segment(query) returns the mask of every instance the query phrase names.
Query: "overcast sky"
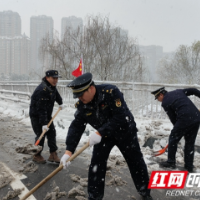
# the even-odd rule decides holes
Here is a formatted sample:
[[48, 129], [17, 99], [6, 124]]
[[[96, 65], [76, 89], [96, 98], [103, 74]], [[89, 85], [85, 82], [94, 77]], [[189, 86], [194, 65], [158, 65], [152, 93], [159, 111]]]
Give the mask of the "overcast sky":
[[163, 46], [165, 52], [174, 51], [181, 44], [189, 45], [196, 40], [200, 40], [200, 0], [0, 0], [0, 11], [11, 10], [19, 13], [22, 21], [22, 33], [26, 33], [30, 37], [30, 17], [33, 16], [43, 15], [52, 16], [54, 23], [54, 28], [60, 32], [61, 28], [61, 17], [76, 16], [84, 19], [89, 14], [93, 14], [109, 15], [112, 23], [115, 23], [128, 31], [130, 36], [138, 39], [140, 45], [158, 45]]

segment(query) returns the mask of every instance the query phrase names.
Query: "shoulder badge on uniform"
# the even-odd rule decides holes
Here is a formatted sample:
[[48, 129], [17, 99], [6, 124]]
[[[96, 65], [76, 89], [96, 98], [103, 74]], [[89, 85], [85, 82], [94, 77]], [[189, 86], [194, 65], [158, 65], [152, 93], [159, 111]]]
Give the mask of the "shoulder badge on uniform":
[[75, 107], [77, 108], [79, 104], [79, 100], [77, 103], [76, 101]]
[[117, 107], [121, 107], [121, 100], [119, 99], [117, 99], [115, 100], [116, 104]]
[[112, 90], [114, 89], [110, 89], [110, 93], [112, 93]]
[[44, 87], [43, 90], [46, 91], [46, 87]]

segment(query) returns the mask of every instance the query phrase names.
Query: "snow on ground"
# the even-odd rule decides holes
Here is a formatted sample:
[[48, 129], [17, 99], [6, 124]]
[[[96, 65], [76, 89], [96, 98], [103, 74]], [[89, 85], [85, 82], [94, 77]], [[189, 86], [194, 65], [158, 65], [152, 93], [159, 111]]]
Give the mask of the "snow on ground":
[[[148, 166], [149, 173], [154, 170], [160, 170], [159, 167], [157, 158], [152, 158], [152, 150], [149, 146], [143, 147], [143, 145], [147, 142], [149, 138], [154, 138], [155, 141], [153, 145], [153, 151], [159, 150], [167, 145], [168, 141], [168, 137], [172, 128], [173, 127], [171, 123], [168, 119], [162, 120], [153, 120], [146, 118], [137, 118], [136, 116], [135, 120], [137, 125], [138, 131], [138, 138], [140, 145], [142, 151], [144, 156], [145, 161]], [[29, 105], [25, 103], [18, 103], [10, 101], [4, 101], [0, 100], [0, 113], [12, 117], [10, 118], [15, 118], [19, 119], [21, 123], [25, 124], [27, 126], [31, 126], [29, 115], [28, 116], [29, 110]], [[75, 108], [72, 108], [71, 105], [66, 105], [65, 109], [60, 111], [54, 121], [54, 125], [56, 126], [57, 138], [65, 141], [70, 123], [74, 118]], [[184, 144], [184, 140], [181, 140], [176, 156], [177, 162], [178, 165], [182, 166], [184, 165], [183, 154]], [[87, 125], [84, 133], [78, 146], [83, 146], [89, 139], [89, 135], [91, 131], [95, 130], [89, 125]], [[196, 167], [196, 171], [200, 173], [200, 162], [199, 164], [200, 157], [199, 153], [195, 152], [195, 159], [194, 164]], [[121, 153], [116, 146], [111, 150], [111, 155], [121, 155]], [[166, 153], [158, 157], [166, 160], [168, 154]], [[200, 137], [198, 136], [196, 143], [200, 147]], [[86, 152], [90, 154], [92, 153], [92, 148], [89, 148]], [[57, 104], [55, 104], [54, 113], [56, 112], [58, 108]]]

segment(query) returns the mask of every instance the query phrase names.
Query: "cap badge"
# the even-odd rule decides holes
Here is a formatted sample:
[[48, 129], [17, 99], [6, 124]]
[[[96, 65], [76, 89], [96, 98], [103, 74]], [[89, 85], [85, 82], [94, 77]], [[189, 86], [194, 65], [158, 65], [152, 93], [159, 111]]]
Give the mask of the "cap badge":
[[121, 100], [119, 99], [117, 99], [115, 100], [116, 104], [117, 107], [121, 107]]

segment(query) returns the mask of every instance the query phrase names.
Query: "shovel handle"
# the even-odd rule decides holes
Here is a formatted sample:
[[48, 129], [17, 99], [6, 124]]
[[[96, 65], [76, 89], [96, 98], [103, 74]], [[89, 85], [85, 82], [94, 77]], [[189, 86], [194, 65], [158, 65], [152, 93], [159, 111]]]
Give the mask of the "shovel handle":
[[[62, 108], [59, 108], [48, 124], [47, 126], [49, 129], [49, 127], [57, 115], [61, 109]], [[44, 134], [48, 131], [44, 130], [36, 142], [35, 145], [36, 147], [40, 142], [40, 141], [44, 135]]]
[[[50, 174], [38, 184], [28, 192], [25, 196], [20, 199], [20, 200], [24, 200], [26, 199], [38, 189], [50, 179], [60, 171], [63, 169], [63, 165], [61, 164], [59, 167]], [[80, 149], [70, 157], [67, 161], [71, 161], [73, 160], [81, 153], [89, 146], [89, 142], [87, 143]]]

